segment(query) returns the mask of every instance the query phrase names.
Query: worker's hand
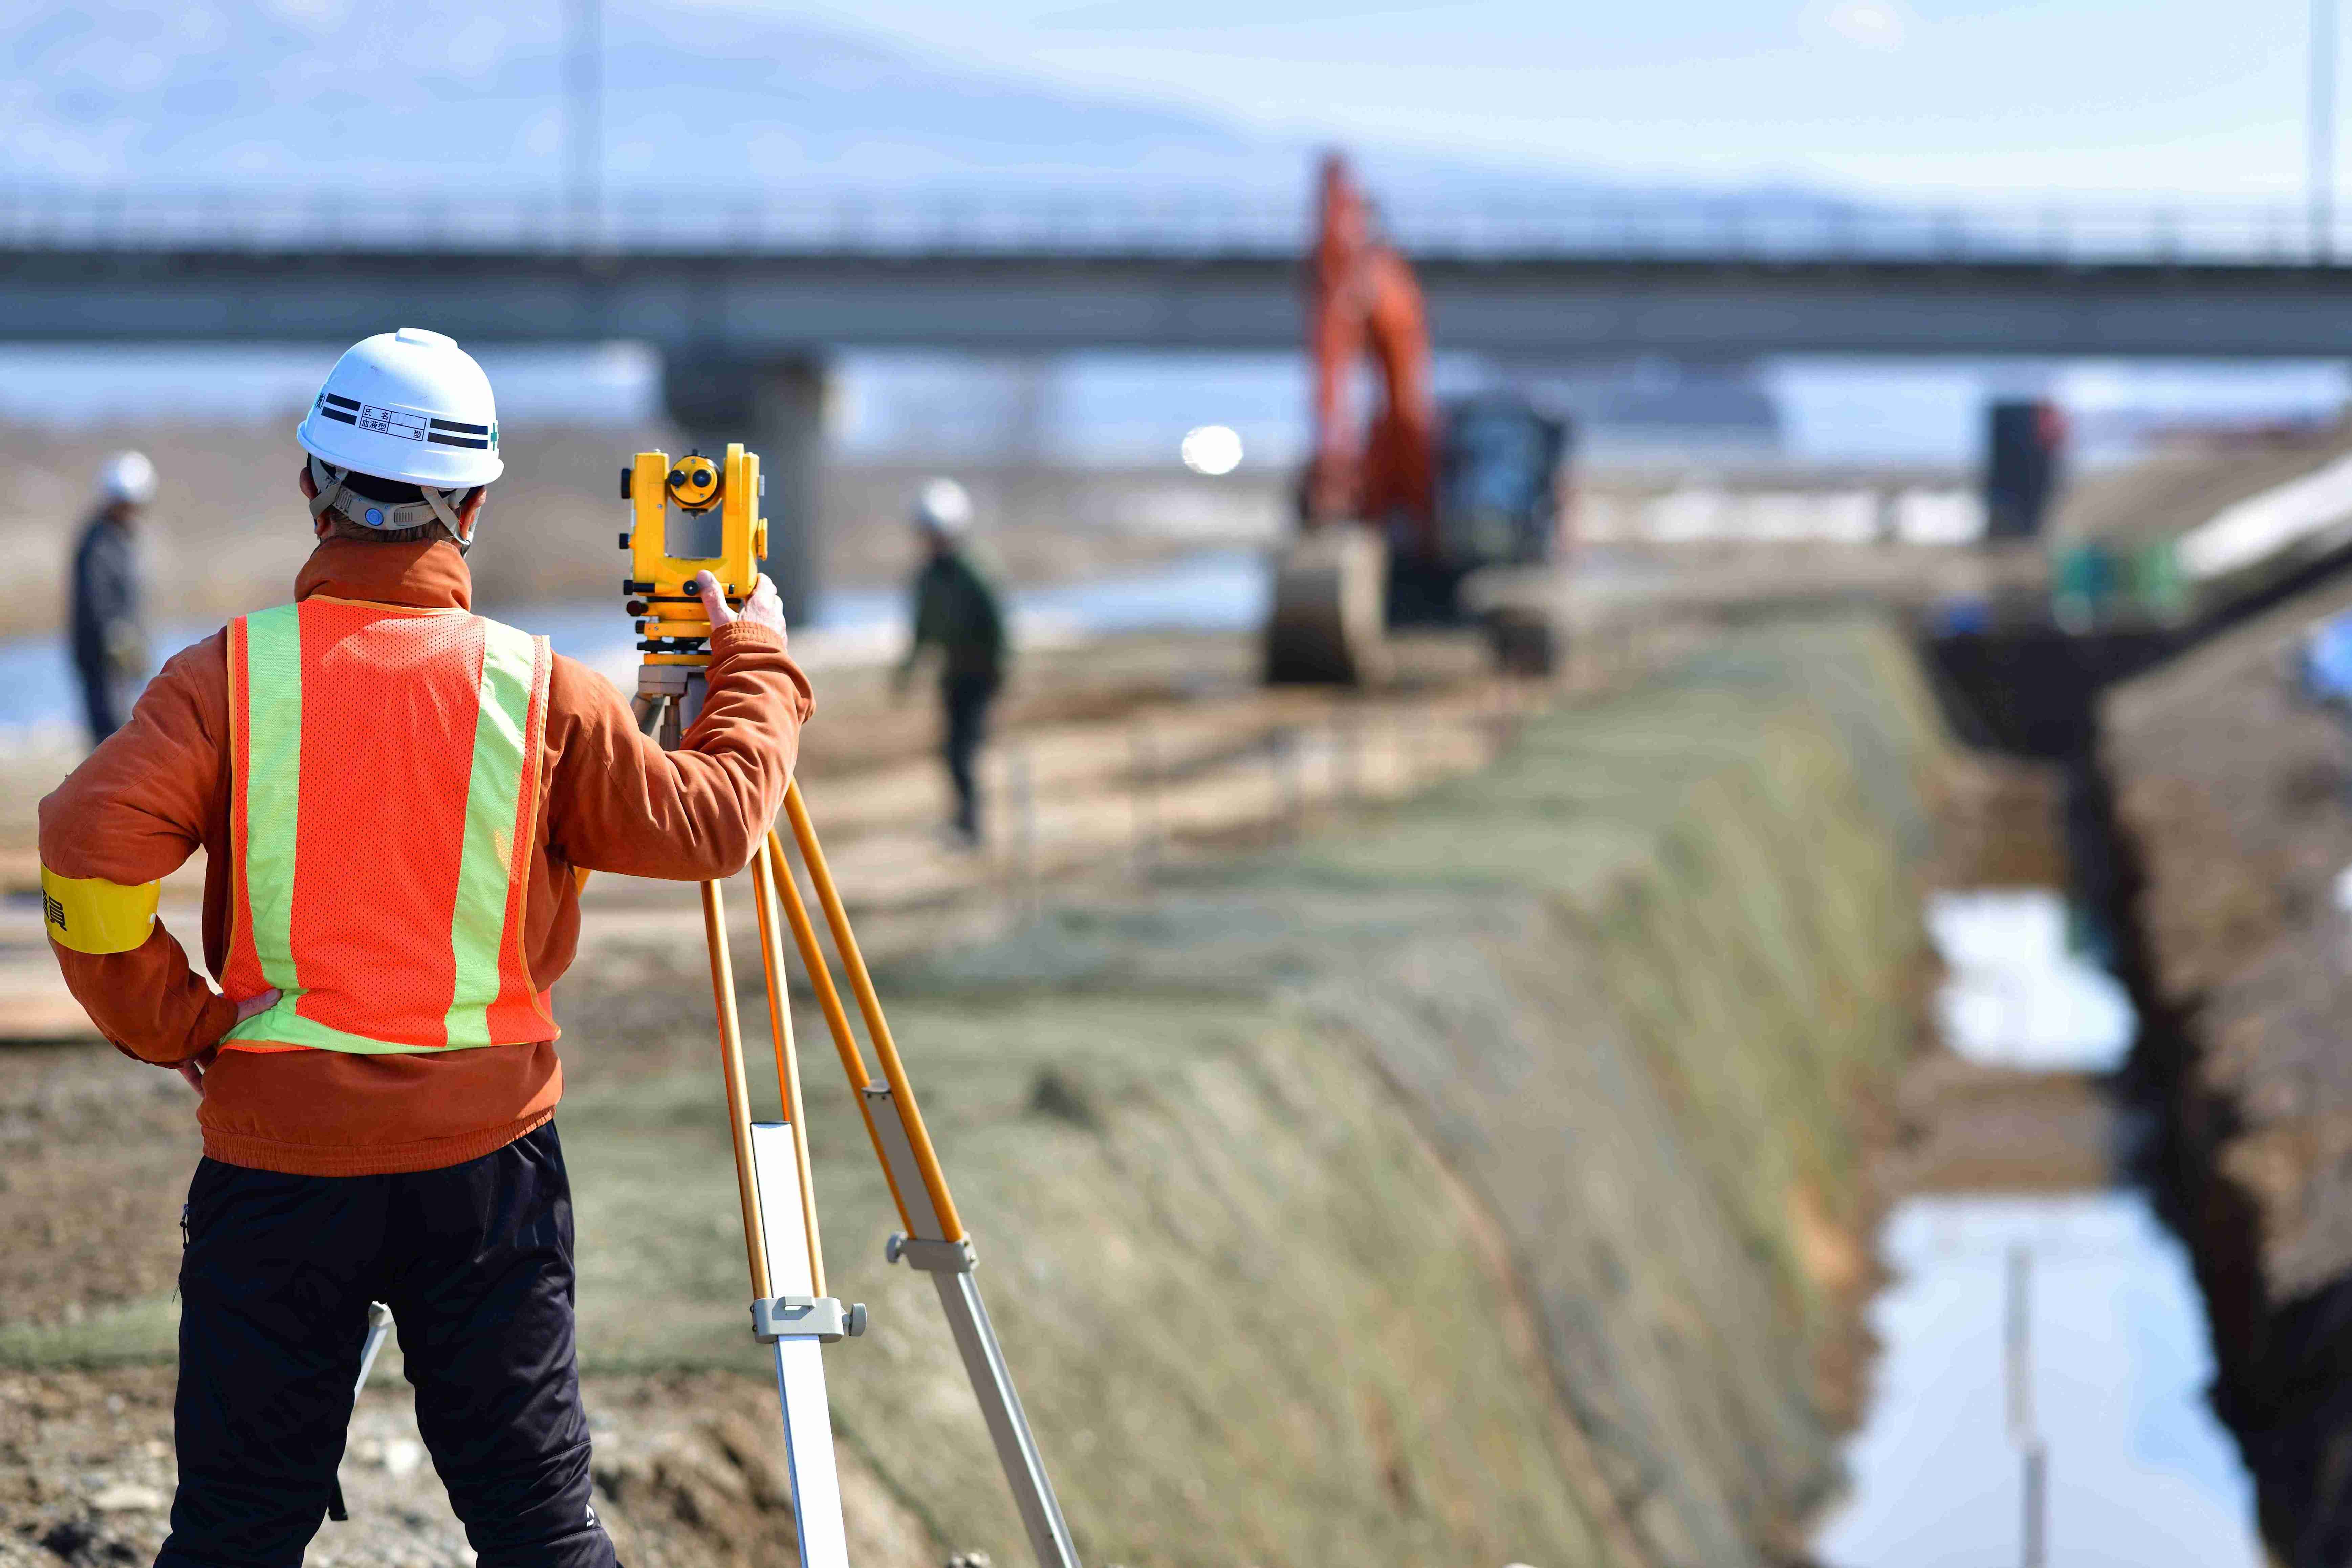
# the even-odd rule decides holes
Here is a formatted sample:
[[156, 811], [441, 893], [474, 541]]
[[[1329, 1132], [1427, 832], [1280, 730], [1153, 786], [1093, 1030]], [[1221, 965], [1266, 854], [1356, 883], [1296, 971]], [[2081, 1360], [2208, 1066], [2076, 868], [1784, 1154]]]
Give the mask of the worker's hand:
[[[216, 1047], [203, 1053], [190, 1061], [179, 1065], [176, 1070], [200, 1095], [204, 1092], [204, 1083], [210, 1066], [217, 1054]], [[282, 994], [278, 989], [268, 989], [250, 996], [236, 1004], [236, 1022], [240, 1024], [277, 1005]]]
[[771, 579], [764, 574], [758, 577], [739, 615], [728, 606], [721, 585], [711, 572], [698, 572], [694, 584], [701, 598], [709, 620], [714, 630], [740, 619], [751, 624], [767, 626], [782, 636], [788, 635], [780, 598]]

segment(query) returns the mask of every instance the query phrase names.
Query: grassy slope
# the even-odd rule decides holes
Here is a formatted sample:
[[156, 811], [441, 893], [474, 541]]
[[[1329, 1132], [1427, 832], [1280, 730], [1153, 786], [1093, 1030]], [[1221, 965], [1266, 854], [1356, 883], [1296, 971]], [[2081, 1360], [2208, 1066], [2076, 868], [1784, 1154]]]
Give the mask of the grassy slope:
[[[1820, 1268], [1821, 1233], [1856, 1217], [1852, 1103], [1888, 1071], [1906, 1036], [1902, 986], [1918, 939], [1906, 863], [1922, 846], [1921, 787], [1939, 745], [1915, 672], [1889, 634], [1857, 624], [1752, 631], [1654, 688], [1533, 723], [1498, 766], [1359, 826], [1121, 901], [1059, 909], [1013, 939], [887, 973], [883, 986], [983, 1262], [982, 1278], [1087, 1561], [1123, 1563], [1474, 1563], [1746, 1564], [1833, 1479], [1832, 1436], [1813, 1397], [1812, 1358], [1843, 1326]], [[712, 1069], [688, 1065], [626, 1079], [583, 1077], [562, 1120], [579, 1192], [583, 1352], [592, 1370], [760, 1365], [744, 1332], [745, 1279]], [[878, 1259], [887, 1201], [814, 1018], [807, 1019], [811, 1111], [835, 1291], [873, 1304], [874, 1331], [830, 1357], [837, 1425], [863, 1462], [852, 1474], [919, 1518], [939, 1546], [1026, 1556], [927, 1285]], [[0, 1333], [8, 1360], [71, 1358], [71, 1348]], [[571, 1047], [593, 1053], [597, 1022], [576, 1008]]]
[[[1750, 634], [1656, 689], [1534, 725], [1503, 763], [1360, 829], [1157, 889], [1150, 900], [1059, 910], [1016, 939], [887, 974], [885, 986], [986, 1263], [982, 1277], [1091, 1559], [1119, 1562], [1604, 1561], [1610, 1537], [1646, 1561], [1735, 1564], [1831, 1482], [1831, 1437], [1811, 1397], [1811, 1360], [1834, 1315], [1804, 1261], [1801, 1212], [1853, 1217], [1853, 1100], [1890, 1068], [1906, 1037], [1902, 984], [1917, 937], [1905, 862], [1925, 844], [1918, 789], [1938, 747], [1924, 695], [1900, 647], [1880, 631], [1847, 626]], [[741, 1358], [730, 1212], [703, 1081], [569, 1110], [592, 1245], [587, 1343], [601, 1359]], [[887, 1223], [845, 1101], [824, 1065], [814, 1120], [836, 1285], [877, 1304], [877, 1336], [835, 1359], [840, 1419], [871, 1462], [951, 1542], [1022, 1555], [930, 1302], [872, 1256]], [[653, 1118], [699, 1147], [692, 1161], [622, 1133]]]

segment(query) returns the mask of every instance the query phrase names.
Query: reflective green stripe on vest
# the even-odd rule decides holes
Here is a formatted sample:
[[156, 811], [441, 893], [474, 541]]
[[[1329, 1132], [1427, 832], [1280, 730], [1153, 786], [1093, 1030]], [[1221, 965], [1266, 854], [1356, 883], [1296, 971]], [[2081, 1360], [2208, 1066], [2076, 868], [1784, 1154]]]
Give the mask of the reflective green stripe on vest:
[[301, 666], [298, 605], [288, 605], [247, 616], [248, 693], [243, 763], [247, 769], [247, 808], [243, 860], [254, 950], [268, 984], [285, 994], [280, 1005], [228, 1031], [231, 1038], [279, 1039], [261, 1027], [282, 1011], [289, 1026], [294, 1019], [293, 998], [300, 993], [290, 945], [299, 793]]
[[487, 1011], [500, 991], [499, 959], [511, 888], [515, 834], [537, 652], [530, 636], [494, 622], [485, 622], [487, 631], [478, 723], [468, 787], [459, 884], [453, 911], [451, 939], [456, 965], [456, 986], [446, 1023], [449, 1047], [490, 1045]]
[[461, 857], [449, 935], [456, 984], [446, 1017], [446, 1047], [381, 1041], [302, 1016], [297, 1006], [303, 991], [291, 938], [299, 808], [302, 688], [299, 605], [284, 605], [247, 617], [247, 802], [243, 866], [253, 946], [267, 982], [283, 994], [274, 1006], [231, 1028], [226, 1039], [310, 1047], [356, 1054], [404, 1054], [493, 1045], [487, 1018], [501, 986], [500, 957], [518, 858], [514, 843], [524, 768], [533, 743], [530, 731], [538, 650], [531, 636], [487, 618], [475, 742], [469, 768]]

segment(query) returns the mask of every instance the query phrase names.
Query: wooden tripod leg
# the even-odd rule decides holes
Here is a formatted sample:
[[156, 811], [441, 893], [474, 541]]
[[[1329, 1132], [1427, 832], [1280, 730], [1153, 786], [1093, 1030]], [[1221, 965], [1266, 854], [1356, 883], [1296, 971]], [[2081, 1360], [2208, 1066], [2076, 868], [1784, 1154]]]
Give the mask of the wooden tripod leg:
[[922, 1183], [940, 1222], [940, 1238], [952, 1244], [965, 1239], [965, 1233], [884, 1014], [795, 780], [787, 789], [785, 807], [800, 853], [815, 890], [901, 1121]]
[[914, 1220], [893, 1172], [874, 1112], [863, 1092], [871, 1080], [814, 926], [777, 835], [772, 830], [766, 838], [770, 864], [776, 868], [773, 882], [796, 947], [841, 1061], [902, 1223], [912, 1232]]
[[720, 883], [707, 880], [700, 887], [730, 1122], [753, 1298], [765, 1299], [772, 1295], [762, 1217], [753, 1162], [748, 1092], [740, 1047], [740, 1033]]

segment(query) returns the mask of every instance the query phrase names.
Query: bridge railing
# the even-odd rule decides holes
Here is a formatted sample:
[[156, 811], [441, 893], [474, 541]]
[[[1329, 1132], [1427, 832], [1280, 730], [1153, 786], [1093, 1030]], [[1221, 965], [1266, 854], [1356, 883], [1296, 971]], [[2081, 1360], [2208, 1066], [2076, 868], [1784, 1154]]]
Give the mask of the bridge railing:
[[[1166, 190], [1080, 188], [992, 195], [852, 191], [727, 197], [667, 190], [618, 191], [589, 211], [551, 196], [486, 200], [432, 193], [312, 193], [37, 187], [0, 184], [0, 251], [100, 251], [518, 253], [1238, 258], [1295, 258], [1307, 243], [1310, 216], [1301, 199], [1184, 187]], [[2072, 202], [1899, 206], [1803, 197], [1595, 195], [1537, 202], [1440, 200], [1395, 204], [1384, 216], [1389, 231], [1412, 254], [1432, 259], [1683, 259], [1714, 261], [1960, 261], [2032, 264], [2333, 265], [2352, 256], [2352, 222], [2320, 232], [2291, 204], [2145, 205]]]

